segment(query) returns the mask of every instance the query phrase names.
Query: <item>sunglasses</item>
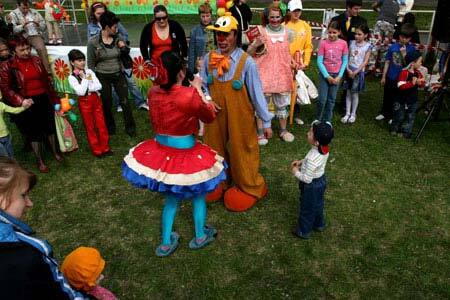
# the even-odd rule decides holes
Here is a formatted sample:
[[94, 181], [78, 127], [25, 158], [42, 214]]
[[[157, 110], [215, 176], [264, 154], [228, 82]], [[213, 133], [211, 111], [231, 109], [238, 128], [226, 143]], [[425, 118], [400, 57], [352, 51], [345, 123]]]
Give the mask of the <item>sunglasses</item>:
[[157, 21], [163, 21], [167, 20], [168, 16], [167, 15], [163, 17], [155, 17], [154, 19]]

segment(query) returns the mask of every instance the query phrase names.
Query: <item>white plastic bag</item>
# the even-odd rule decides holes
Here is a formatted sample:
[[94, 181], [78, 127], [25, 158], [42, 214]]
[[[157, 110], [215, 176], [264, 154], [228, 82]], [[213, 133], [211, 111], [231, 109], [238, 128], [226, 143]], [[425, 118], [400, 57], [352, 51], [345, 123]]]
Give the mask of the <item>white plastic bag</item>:
[[309, 97], [307, 88], [303, 77], [302, 74], [304, 75], [303, 71], [299, 70], [297, 73], [296, 77], [297, 85], [298, 85], [297, 92], [297, 103], [299, 103], [301, 105], [307, 105], [311, 104], [310, 97]]
[[300, 71], [302, 77], [307, 89], [309, 97], [312, 99], [316, 99], [318, 96], [318, 91], [314, 84], [306, 75], [303, 71]]

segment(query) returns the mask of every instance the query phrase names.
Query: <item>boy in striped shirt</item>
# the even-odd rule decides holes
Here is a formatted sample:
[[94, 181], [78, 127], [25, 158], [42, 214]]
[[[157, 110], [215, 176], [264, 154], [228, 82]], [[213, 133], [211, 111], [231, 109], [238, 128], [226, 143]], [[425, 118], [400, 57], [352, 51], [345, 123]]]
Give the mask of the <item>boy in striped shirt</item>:
[[324, 195], [326, 188], [325, 166], [329, 155], [329, 144], [334, 136], [334, 130], [329, 122], [323, 122], [315, 121], [311, 127], [307, 134], [307, 142], [312, 145], [311, 149], [303, 160], [296, 160], [291, 163], [291, 169], [294, 176], [300, 181], [299, 185], [300, 191], [300, 208], [299, 212], [298, 223], [293, 233], [296, 236], [303, 239], [308, 239], [312, 230], [323, 231], [325, 227], [325, 223], [323, 211], [324, 209]]

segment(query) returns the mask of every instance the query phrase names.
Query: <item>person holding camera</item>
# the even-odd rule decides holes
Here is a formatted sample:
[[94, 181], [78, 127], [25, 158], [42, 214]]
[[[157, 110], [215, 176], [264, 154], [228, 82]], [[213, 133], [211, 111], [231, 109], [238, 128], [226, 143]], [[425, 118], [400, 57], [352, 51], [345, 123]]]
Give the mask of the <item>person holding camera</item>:
[[26, 38], [29, 44], [36, 49], [39, 57], [43, 63], [46, 70], [51, 75], [51, 70], [47, 51], [44, 40], [42, 36], [46, 29], [45, 19], [35, 10], [29, 7], [30, 5], [29, 0], [18, 0], [16, 9], [10, 12], [9, 19], [13, 28], [13, 34], [19, 34]]

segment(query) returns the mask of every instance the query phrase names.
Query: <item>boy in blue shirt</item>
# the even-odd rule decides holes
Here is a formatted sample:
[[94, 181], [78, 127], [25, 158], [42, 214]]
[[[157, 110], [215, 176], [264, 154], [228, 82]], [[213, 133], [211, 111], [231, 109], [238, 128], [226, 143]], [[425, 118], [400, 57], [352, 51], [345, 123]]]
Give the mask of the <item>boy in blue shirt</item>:
[[405, 66], [405, 57], [407, 54], [415, 51], [415, 46], [409, 42], [416, 28], [413, 24], [406, 23], [402, 25], [400, 35], [398, 41], [390, 46], [386, 55], [381, 84], [384, 88], [383, 103], [380, 113], [375, 119], [380, 120], [386, 119], [391, 120], [392, 118], [392, 107], [395, 100], [400, 95], [397, 86], [397, 80], [400, 73]]

